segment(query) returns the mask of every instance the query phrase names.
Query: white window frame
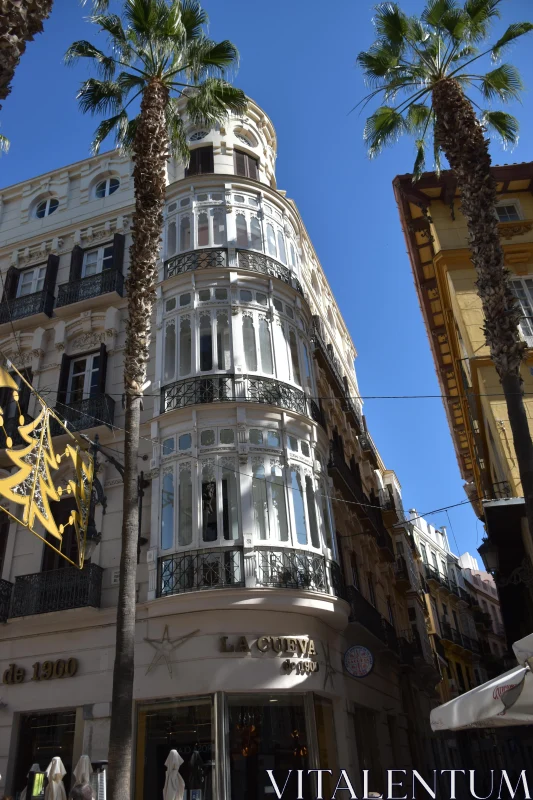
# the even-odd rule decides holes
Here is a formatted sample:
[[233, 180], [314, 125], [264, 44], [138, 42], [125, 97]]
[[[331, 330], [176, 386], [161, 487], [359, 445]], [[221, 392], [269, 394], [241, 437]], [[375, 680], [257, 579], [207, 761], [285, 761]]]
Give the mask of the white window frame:
[[[204, 206], [203, 202], [195, 208], [194, 219], [194, 247], [198, 249], [219, 247], [223, 248], [227, 246], [227, 226], [226, 211], [222, 201], [215, 206], [210, 204], [217, 201], [206, 201]], [[214, 228], [215, 211], [219, 211], [223, 218], [224, 224], [224, 231], [221, 243], [215, 243]], [[199, 217], [202, 213], [207, 215], [208, 233], [208, 240], [207, 244], [199, 245]]]
[[[92, 248], [84, 252], [81, 275], [82, 278], [95, 276], [102, 273], [103, 269], [104, 253], [106, 249], [113, 248], [113, 243], [109, 243], [102, 245], [97, 248]], [[97, 253], [96, 272], [89, 276], [86, 275], [87, 260], [88, 256], [95, 252]], [[113, 257], [113, 252], [111, 255], [111, 260]]]
[[[231, 454], [198, 459], [198, 484], [198, 523], [197, 527], [198, 535], [198, 549], [204, 548], [208, 550], [213, 547], [223, 546], [230, 548], [242, 541], [242, 531], [241, 508], [242, 501], [239, 474], [239, 465], [237, 454]], [[212, 467], [216, 486], [216, 497], [217, 507], [216, 511], [217, 521], [217, 538], [208, 542], [203, 540], [203, 514], [202, 491], [202, 479], [204, 466]], [[222, 481], [223, 469], [231, 466], [235, 473], [237, 521], [237, 539], [224, 539], [223, 520], [223, 502]]]
[[[270, 378], [276, 378], [276, 370], [274, 350], [273, 331], [273, 323], [268, 312], [268, 306], [261, 306], [262, 311], [249, 308], [241, 312], [241, 328], [244, 332], [244, 321], [245, 317], [250, 317], [253, 321], [255, 344], [255, 351], [257, 370], [252, 370], [246, 367], [246, 371], [250, 373], [263, 375]], [[261, 353], [260, 338], [260, 321], [266, 321], [268, 327], [270, 347], [272, 372], [266, 372], [263, 368]], [[245, 357], [244, 349], [243, 345], [243, 356]]]
[[[66, 401], [67, 405], [71, 402], [80, 402], [89, 398], [90, 396], [91, 378], [94, 371], [94, 359], [99, 357], [100, 355], [99, 351], [85, 355], [82, 355], [72, 358], [69, 365], [69, 374], [67, 386]], [[85, 369], [84, 378], [83, 397], [78, 401], [71, 400], [72, 388], [72, 383], [74, 376], [74, 366], [76, 362], [83, 359], [87, 361]], [[99, 374], [102, 366], [103, 365], [99, 364], [97, 369]], [[77, 376], [82, 373], [76, 373]]]
[[[43, 290], [46, 273], [46, 265], [39, 265], [27, 270], [21, 271], [17, 287], [17, 292], [16, 294], [17, 298], [29, 296]], [[31, 274], [32, 276], [30, 284], [31, 288], [31, 291], [23, 294], [22, 292], [24, 276], [27, 276]], [[42, 281], [42, 285], [38, 289], [40, 281]]]
[[[264, 471], [266, 486], [267, 510], [265, 525], [266, 539], [260, 539], [255, 521], [255, 511], [252, 497], [253, 533], [255, 543], [259, 546], [264, 546], [268, 543], [281, 547], [293, 548], [292, 533], [294, 529], [292, 518], [291, 502], [289, 504], [289, 496], [290, 492], [287, 487], [288, 473], [283, 463], [281, 451], [279, 455], [258, 454], [251, 457], [249, 471], [253, 481], [254, 466], [261, 465]], [[274, 534], [275, 509], [272, 494], [272, 471], [275, 468], [281, 469], [281, 473], [279, 486], [283, 488], [283, 493], [287, 534], [287, 540], [278, 539]]]
[[[59, 205], [59, 200], [57, 197], [53, 196], [40, 201], [36, 204], [35, 209], [35, 218], [42, 219], [47, 217], [54, 213], [58, 209]], [[45, 211], [43, 215], [39, 215], [38, 212], [39, 207], [41, 206], [44, 201], [45, 205]], [[53, 201], [57, 201], [57, 205], [50, 211], [50, 206]]]
[[[511, 198], [505, 199], [501, 198], [496, 202], [495, 207], [495, 212], [498, 222], [507, 223], [517, 222], [523, 220], [524, 218], [520, 202], [517, 198]], [[505, 220], [501, 221], [498, 216], [497, 209], [503, 206], [514, 206], [516, 210], [518, 216], [518, 220]]]
[[[112, 175], [106, 178], [103, 178], [97, 181], [94, 187], [94, 195], [95, 199], [103, 199], [113, 194], [120, 189], [121, 184], [120, 179], [117, 175]], [[104, 194], [100, 197], [97, 193], [99, 188], [104, 183]], [[111, 192], [111, 181], [118, 181], [118, 183]]]
[[[512, 287], [519, 286], [526, 296], [525, 302], [530, 308], [525, 308], [524, 300], [518, 298], [515, 291], [517, 303], [520, 307], [521, 311], [528, 313], [523, 314], [519, 322], [519, 330], [522, 338], [526, 343], [528, 347], [533, 348], [533, 274], [520, 277], [513, 277], [511, 280]], [[528, 287], [528, 282], [532, 284]]]

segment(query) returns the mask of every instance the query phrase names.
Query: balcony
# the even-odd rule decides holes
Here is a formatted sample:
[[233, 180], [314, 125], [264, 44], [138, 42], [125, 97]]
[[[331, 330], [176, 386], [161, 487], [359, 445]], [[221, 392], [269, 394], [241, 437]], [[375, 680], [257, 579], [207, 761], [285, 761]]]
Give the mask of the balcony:
[[396, 582], [399, 587], [408, 590], [411, 588], [411, 584], [406, 560], [402, 555], [396, 558], [393, 566]]
[[85, 607], [99, 607], [103, 569], [98, 565], [89, 563], [81, 570], [69, 567], [61, 569], [16, 577], [13, 590], [10, 617], [20, 617]]
[[5, 301], [0, 304], [0, 324], [21, 319], [38, 314], [44, 314], [48, 317], [52, 317], [54, 302], [54, 297], [50, 291], [43, 289], [42, 291], [12, 299]]
[[322, 418], [320, 409], [315, 402], [306, 397], [303, 391], [274, 379], [249, 376], [237, 376], [233, 374], [225, 374], [180, 380], [163, 387], [161, 391], [161, 413], [193, 405], [223, 402], [244, 402], [266, 404], [301, 414], [320, 422]]
[[9, 616], [10, 607], [13, 584], [0, 578], [0, 623], [6, 622]]
[[424, 567], [426, 575], [426, 579], [429, 583], [430, 581], [434, 581], [439, 584], [439, 586], [446, 588], [449, 592], [451, 589], [450, 582], [447, 576], [442, 573], [436, 568], [426, 563], [425, 562]]
[[359, 443], [363, 452], [370, 454], [372, 462], [377, 469], [378, 463], [378, 457], [377, 450], [375, 446], [369, 433], [363, 430], [359, 436]]
[[390, 649], [397, 653], [399, 652], [398, 638], [392, 625], [382, 617], [378, 610], [369, 602], [365, 598], [355, 587], [349, 586], [347, 589], [347, 598], [352, 610], [352, 622], [356, 622], [364, 627]]
[[259, 252], [240, 249], [236, 250], [236, 265], [230, 264], [227, 248], [219, 248], [215, 249], [200, 249], [180, 254], [166, 261], [164, 267], [164, 275], [165, 279], [191, 271], [206, 269], [226, 268], [230, 266], [235, 266], [239, 269], [260, 273], [276, 278], [291, 286], [303, 295], [303, 288], [291, 269], [271, 257]]
[[[58, 404], [54, 409], [57, 415], [66, 423], [68, 428], [73, 431], [80, 431], [104, 425], [112, 428], [114, 419], [115, 400], [107, 395], [100, 395], [68, 404]], [[55, 420], [51, 420], [50, 429], [53, 437], [65, 433], [63, 429]]]
[[58, 308], [82, 301], [94, 298], [108, 293], [115, 292], [121, 297], [123, 296], [124, 284], [124, 279], [122, 273], [115, 269], [109, 269], [97, 274], [64, 284], [58, 287], [58, 296], [56, 306]]
[[447, 623], [442, 623], [442, 638], [462, 647], [476, 654], [480, 654], [481, 650], [478, 641], [461, 632]]
[[500, 481], [502, 482], [493, 483], [492, 486], [491, 499], [508, 499], [513, 496], [511, 486], [508, 481]]
[[311, 339], [315, 354], [319, 356], [320, 363], [328, 371], [331, 383], [336, 385], [339, 397], [342, 402], [343, 409], [352, 419], [354, 426], [358, 432], [362, 430], [362, 418], [361, 413], [350, 395], [347, 380], [343, 374], [344, 370], [338, 358], [335, 356], [332, 345], [326, 342], [326, 340], [321, 319], [316, 314], [313, 318], [313, 326]]
[[[323, 555], [310, 552], [290, 549], [258, 547], [251, 556], [247, 556], [246, 573], [250, 584], [258, 587], [292, 589], [342, 596], [342, 582], [338, 565], [327, 561]], [[193, 551], [159, 557], [157, 597], [161, 597], [195, 591], [241, 587], [245, 586], [244, 554], [241, 547]]]

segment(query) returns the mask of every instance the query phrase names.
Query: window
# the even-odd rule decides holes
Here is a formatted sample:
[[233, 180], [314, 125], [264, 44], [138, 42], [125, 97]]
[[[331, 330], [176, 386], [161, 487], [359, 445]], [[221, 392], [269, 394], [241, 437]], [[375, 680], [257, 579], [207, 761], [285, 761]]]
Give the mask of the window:
[[395, 626], [394, 620], [394, 616], [392, 604], [390, 596], [388, 596], [387, 599], [387, 608], [388, 620], [391, 626]]
[[191, 468], [190, 463], [188, 462], [179, 465], [179, 514], [178, 537], [178, 544], [181, 546], [189, 546], [192, 542], [192, 533], [193, 527], [192, 523], [193, 507], [192, 491]]
[[256, 341], [254, 323], [253, 318], [246, 314], [243, 319], [243, 341], [245, 360], [246, 369], [250, 371], [257, 371], [257, 364]]
[[27, 296], [43, 290], [46, 270], [46, 266], [40, 266], [32, 269], [21, 271], [17, 289], [17, 297]]
[[376, 601], [375, 587], [374, 584], [374, 579], [372, 573], [369, 572], [367, 576], [369, 599], [371, 603], [375, 608], [377, 604]]
[[260, 222], [258, 218], [253, 215], [250, 220], [250, 228], [251, 240], [250, 245], [252, 249], [261, 250], [263, 249], [261, 226]]
[[246, 216], [240, 212], [236, 217], [237, 247], [248, 248], [248, 236]]
[[101, 181], [97, 184], [95, 190], [95, 194], [96, 198], [103, 198], [107, 196], [111, 195], [119, 189], [120, 183], [119, 179], [115, 177], [111, 177]]
[[176, 252], [177, 244], [177, 240], [176, 221], [172, 220], [168, 225], [167, 230], [167, 245], [166, 250], [167, 258], [173, 256]]
[[181, 217], [180, 224], [180, 251], [182, 252], [187, 251], [191, 249], [191, 230], [190, 217], [187, 215]]
[[516, 221], [521, 219], [518, 209], [517, 205], [514, 203], [501, 203], [496, 206], [496, 211], [498, 218], [499, 222], [507, 222]]
[[277, 258], [276, 240], [275, 235], [273, 224], [267, 223], [267, 246], [268, 254], [276, 258]]
[[271, 461], [270, 480], [268, 487], [271, 494], [272, 513], [270, 518], [271, 522], [271, 530], [272, 536], [280, 541], [288, 541], [288, 526], [285, 487], [282, 467], [277, 463]]
[[294, 330], [290, 327], [289, 332], [289, 345], [291, 358], [292, 372], [292, 376], [293, 380], [296, 384], [301, 385], [301, 377], [299, 365], [298, 350], [297, 338]]
[[235, 174], [255, 180], [258, 180], [258, 160], [254, 157], [242, 151], [235, 149], [234, 152], [234, 164]]
[[224, 428], [220, 430], [219, 440], [221, 445], [227, 445], [234, 444], [235, 440], [235, 433], [233, 429]]
[[204, 462], [201, 471], [201, 478], [202, 538], [204, 542], [216, 541], [218, 537], [219, 523], [220, 518], [223, 536], [225, 540], [235, 540], [239, 537], [238, 522], [238, 499], [236, 466], [234, 459], [223, 457], [218, 468], [213, 461]]
[[263, 445], [263, 432], [259, 429], [250, 429], [249, 434], [249, 438], [250, 444], [257, 445]]
[[428, 565], [428, 560], [426, 547], [421, 542], [419, 546], [423, 562], [426, 565]]
[[49, 198], [38, 203], [35, 213], [37, 218], [44, 218], [50, 215], [56, 211], [58, 207], [59, 203], [58, 198]]
[[294, 527], [296, 535], [297, 543], [303, 545], [307, 545], [307, 531], [305, 515], [304, 493], [301, 474], [299, 469], [295, 467], [291, 467], [290, 474], [290, 493], [292, 497], [292, 503], [294, 519]]
[[171, 549], [174, 544], [174, 476], [172, 471], [168, 471], [163, 475], [162, 488], [162, 505], [161, 528], [161, 549], [166, 550]]
[[211, 208], [199, 213], [197, 219], [197, 247], [203, 247], [221, 245], [225, 245], [226, 241], [226, 229], [225, 210], [221, 208]]
[[[333, 534], [331, 522], [329, 502], [328, 503], [327, 486], [325, 481], [323, 481], [320, 486], [319, 493], [320, 491], [320, 499], [323, 521], [324, 525], [325, 541], [326, 546], [331, 550], [333, 549]], [[356, 584], [356, 588], [360, 588], [358, 583]]]
[[175, 449], [175, 442], [174, 437], [170, 437], [163, 440], [162, 445], [162, 456], [169, 456], [173, 454]]
[[203, 139], [208, 135], [208, 131], [204, 130], [200, 130], [193, 133], [189, 135], [189, 140], [194, 142], [199, 141]]
[[217, 368], [220, 370], [229, 370], [231, 366], [230, 335], [230, 330], [228, 312], [218, 312], [216, 318], [216, 331], [217, 353]]
[[308, 516], [311, 539], [311, 543], [313, 547], [317, 548], [320, 546], [319, 537], [317, 516], [316, 512], [315, 497], [312, 478], [308, 474], [305, 478], [305, 484]]
[[69, 404], [81, 401], [90, 397], [96, 396], [99, 392], [99, 376], [100, 356], [98, 352], [81, 358], [75, 358], [71, 360], [66, 402]]
[[214, 467], [206, 462], [202, 469], [201, 499], [202, 517], [202, 538], [204, 542], [216, 541], [217, 537], [217, 490], [215, 472]]
[[213, 367], [211, 318], [209, 314], [202, 314], [200, 317], [199, 336], [200, 342], [200, 371], [210, 371]]
[[282, 263], [287, 263], [286, 250], [284, 236], [282, 232], [278, 229], [277, 235], [278, 245], [279, 258]]
[[195, 149], [190, 152], [190, 158], [189, 165], [185, 171], [185, 176], [189, 176], [202, 174], [213, 173], [214, 171], [213, 146], [209, 144], [209, 146], [200, 147]]
[[82, 271], [82, 278], [91, 276], [112, 268], [113, 264], [113, 245], [107, 245], [84, 253]]
[[520, 278], [511, 280], [511, 287], [517, 299], [517, 304], [520, 310], [522, 317], [519, 323], [520, 331], [523, 338], [529, 347], [533, 347], [533, 278]]
[[252, 495], [254, 522], [254, 528], [255, 536], [259, 539], [264, 541], [267, 537], [268, 515], [267, 490], [265, 472], [264, 459], [252, 458]]
[[289, 435], [287, 437], [287, 447], [291, 450], [295, 452], [299, 451], [298, 450], [298, 441], [296, 437]]
[[6, 512], [0, 510], [0, 578], [1, 578], [3, 570], [6, 548], [7, 550], [7, 542], [9, 534], [10, 524], [10, 518]]

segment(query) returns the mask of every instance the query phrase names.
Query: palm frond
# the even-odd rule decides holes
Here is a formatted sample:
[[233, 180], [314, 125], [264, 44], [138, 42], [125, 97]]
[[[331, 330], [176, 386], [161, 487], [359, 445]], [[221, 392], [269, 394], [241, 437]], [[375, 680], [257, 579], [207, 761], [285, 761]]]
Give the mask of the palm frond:
[[119, 112], [123, 104], [123, 92], [119, 84], [113, 81], [102, 81], [92, 78], [90, 78], [83, 83], [77, 95], [80, 109], [83, 113], [100, 114], [115, 114]]
[[131, 154], [134, 149], [134, 144], [139, 118], [137, 117], [126, 121], [117, 132], [116, 142], [121, 152], [124, 153]]
[[190, 157], [190, 152], [187, 141], [185, 129], [178, 105], [178, 101], [174, 98], [170, 98], [165, 110], [167, 127], [170, 145], [170, 153], [173, 157], [178, 159], [187, 167]]
[[220, 76], [224, 75], [228, 67], [237, 66], [239, 56], [237, 48], [228, 39], [218, 43], [204, 37], [200, 37], [192, 41], [187, 48], [185, 56], [187, 63], [187, 71], [196, 83], [206, 76], [215, 74]]
[[395, 2], [384, 2], [378, 4], [375, 8], [375, 13], [373, 18], [373, 22], [378, 38], [389, 44], [391, 46], [400, 48], [404, 46], [406, 36], [409, 29], [409, 21], [407, 16]]
[[471, 41], [476, 42], [486, 38], [492, 21], [500, 17], [499, 6], [503, 0], [466, 0], [464, 7], [464, 11], [468, 19], [468, 36]]
[[181, 7], [181, 20], [185, 30], [187, 40], [191, 41], [202, 35], [203, 26], [208, 23], [208, 14], [202, 9], [198, 0], [182, 0]]
[[520, 92], [523, 88], [523, 84], [519, 72], [513, 65], [507, 64], [503, 64], [480, 78], [479, 88], [483, 96], [486, 100], [491, 101], [497, 98], [505, 102], [518, 97]]
[[6, 153], [9, 151], [10, 145], [11, 144], [9, 139], [4, 135], [0, 134], [0, 153]]
[[114, 131], [117, 139], [120, 130], [124, 127], [125, 121], [127, 124], [127, 114], [123, 109], [119, 113], [109, 118], [102, 121], [98, 126], [95, 132], [91, 146], [91, 150], [94, 155], [98, 154], [101, 146], [105, 139]]
[[68, 48], [63, 60], [69, 66], [74, 64], [81, 58], [89, 58], [93, 59], [97, 67], [98, 74], [102, 76], [103, 79], [108, 80], [114, 77], [116, 65], [114, 59], [110, 56], [108, 56], [89, 42], [84, 40], [75, 42]]
[[142, 90], [146, 84], [146, 79], [140, 75], [136, 75], [123, 71], [116, 77], [116, 82], [123, 94], [123, 100], [125, 100], [127, 96], [132, 89]]
[[495, 60], [499, 59], [504, 48], [517, 39], [533, 30], [533, 23], [527, 22], [522, 22], [518, 23], [514, 23], [509, 26], [503, 36], [493, 45], [491, 55], [492, 59]]
[[502, 111], [487, 111], [483, 111], [482, 119], [482, 123], [490, 130], [494, 131], [500, 138], [504, 147], [514, 146], [518, 143], [519, 135], [519, 124], [517, 119], [513, 116]]
[[228, 111], [240, 114], [245, 113], [247, 105], [245, 93], [220, 78], [208, 78], [193, 91], [187, 95], [186, 110], [191, 122], [198, 125], [205, 124], [211, 125], [226, 120]]
[[409, 108], [405, 116], [405, 120], [407, 128], [410, 133], [421, 133], [426, 127], [432, 115], [432, 108], [424, 104], [414, 103]]
[[422, 13], [421, 18], [424, 23], [433, 27], [438, 27], [442, 24], [442, 20], [445, 16], [453, 11], [457, 10], [457, 3], [453, 0], [428, 0], [427, 4]]
[[398, 140], [402, 134], [406, 132], [406, 124], [402, 114], [398, 113], [394, 108], [387, 106], [382, 106], [375, 111], [368, 119], [365, 126], [363, 137], [368, 147], [369, 158], [375, 158], [383, 149], [387, 145]]
[[390, 74], [398, 68], [399, 60], [399, 55], [388, 45], [380, 42], [371, 47], [368, 51], [363, 51], [357, 56], [356, 63], [362, 68], [365, 79], [368, 85], [374, 85]]
[[426, 160], [426, 143], [424, 139], [417, 139], [415, 142], [416, 152], [416, 156], [413, 168], [413, 182], [418, 181], [425, 170]]
[[119, 55], [122, 60], [129, 60], [131, 57], [131, 47], [119, 16], [114, 14], [109, 15], [105, 14], [96, 14], [90, 17], [90, 22], [98, 26], [102, 32], [108, 33], [113, 51]]

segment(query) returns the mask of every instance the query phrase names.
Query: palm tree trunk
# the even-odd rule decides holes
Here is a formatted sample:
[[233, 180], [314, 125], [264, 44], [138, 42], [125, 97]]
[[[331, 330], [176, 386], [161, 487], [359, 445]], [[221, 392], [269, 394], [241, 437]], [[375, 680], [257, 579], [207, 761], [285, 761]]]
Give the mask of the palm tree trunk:
[[35, 35], [43, 31], [43, 21], [49, 17], [52, 8], [53, 0], [0, 0], [0, 100], [4, 100], [11, 91], [10, 85], [16, 68], [22, 55], [25, 51], [27, 42], [32, 41]]
[[477, 273], [477, 286], [485, 318], [484, 331], [492, 359], [499, 376], [506, 402], [523, 491], [530, 534], [533, 537], [533, 443], [529, 429], [520, 370], [525, 347], [520, 338], [518, 326], [520, 315], [510, 283], [509, 272], [504, 265], [504, 254], [499, 235], [495, 206], [497, 197], [495, 181], [491, 173], [491, 159], [484, 131], [458, 81], [445, 78], [433, 88], [433, 105], [436, 117], [435, 134], [436, 143], [443, 151], [457, 179], [461, 195], [461, 207], [467, 221], [472, 260]]
[[124, 380], [126, 396], [122, 543], [117, 621], [109, 751], [109, 800], [130, 800], [130, 788], [132, 755], [134, 658], [138, 523], [137, 486], [137, 463], [140, 434], [140, 417], [142, 388], [146, 380], [152, 311], [154, 303], [160, 240], [162, 231], [166, 178], [166, 166], [169, 150], [165, 116], [168, 90], [154, 79], [144, 90], [139, 121], [133, 148], [135, 198], [130, 255], [130, 273], [127, 281], [128, 305], [124, 370]]

